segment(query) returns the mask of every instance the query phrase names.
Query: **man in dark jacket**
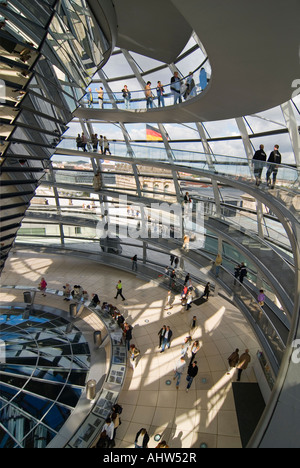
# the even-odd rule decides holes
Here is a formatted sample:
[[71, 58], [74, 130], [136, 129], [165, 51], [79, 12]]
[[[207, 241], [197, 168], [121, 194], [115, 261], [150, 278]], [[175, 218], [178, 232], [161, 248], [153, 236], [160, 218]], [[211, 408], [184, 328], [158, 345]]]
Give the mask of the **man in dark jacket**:
[[147, 448], [147, 445], [150, 439], [148, 434], [145, 428], [143, 428], [136, 434], [135, 443], [135, 448]]
[[158, 333], [159, 339], [159, 348], [161, 348], [162, 343], [166, 330], [166, 325], [163, 325], [163, 326]]
[[188, 392], [192, 384], [193, 380], [196, 376], [198, 372], [198, 370], [197, 361], [193, 361], [190, 365], [189, 364], [188, 371], [186, 379], [188, 383], [186, 390], [186, 392]]
[[261, 182], [261, 177], [263, 168], [267, 158], [266, 154], [264, 150], [264, 145], [260, 145], [260, 149], [255, 152], [253, 159], [254, 170], [254, 174], [256, 179], [256, 185], [259, 186]]
[[160, 351], [161, 353], [164, 352], [166, 347], [169, 348], [170, 348], [171, 340], [173, 333], [169, 326], [167, 326], [162, 341], [162, 350]]
[[210, 282], [208, 282], [205, 287], [204, 292], [201, 298], [205, 297], [206, 295], [206, 300], [208, 300], [210, 293]]
[[242, 282], [243, 284], [244, 279], [247, 275], [247, 271], [246, 267], [244, 263], [242, 263], [241, 266], [239, 279], [241, 284]]
[[275, 145], [273, 150], [270, 155], [268, 161], [269, 164], [270, 162], [266, 176], [267, 186], [271, 185], [271, 182], [270, 177], [272, 173], [273, 175], [273, 183], [271, 187], [273, 189], [275, 185], [278, 172], [278, 167], [281, 163], [281, 155], [279, 151], [279, 145]]

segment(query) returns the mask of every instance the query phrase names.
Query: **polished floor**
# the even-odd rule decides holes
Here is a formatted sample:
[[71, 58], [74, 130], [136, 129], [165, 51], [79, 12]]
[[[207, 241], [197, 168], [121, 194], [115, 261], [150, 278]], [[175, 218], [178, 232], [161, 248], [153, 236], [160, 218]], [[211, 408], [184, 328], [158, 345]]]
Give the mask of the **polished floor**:
[[[68, 281], [71, 285], [79, 284], [91, 294], [97, 292], [101, 300], [117, 304], [125, 318], [133, 327], [133, 342], [141, 352], [135, 370], [128, 367], [125, 383], [118, 402], [123, 406], [122, 423], [116, 433], [116, 448], [133, 448], [136, 434], [143, 426], [147, 429], [150, 436], [149, 448], [157, 446], [153, 436], [160, 434], [172, 448], [199, 448], [203, 442], [210, 448], [241, 448], [241, 443], [231, 383], [236, 380], [235, 371], [227, 375], [227, 357], [238, 347], [241, 353], [248, 348], [252, 357], [252, 363], [242, 376], [242, 382], [256, 382], [253, 367], [260, 346], [246, 320], [236, 308], [219, 296], [210, 298], [208, 302], [199, 307], [193, 306], [188, 312], [183, 311], [178, 296], [172, 309], [166, 310], [167, 291], [161, 288], [155, 283], [142, 281], [132, 274], [121, 272], [116, 269], [70, 255], [66, 256], [52, 255], [21, 250], [14, 250], [7, 262], [1, 278], [1, 285], [37, 286], [43, 275], [48, 283], [48, 288], [62, 290], [62, 286]], [[197, 326], [192, 335], [193, 340], [199, 340], [201, 347], [196, 357], [200, 371], [187, 394], [185, 373], [177, 390], [175, 385], [173, 368], [180, 356], [181, 348], [184, 338], [190, 334], [190, 325], [193, 315], [197, 315]], [[48, 294], [44, 298], [41, 293], [37, 293], [35, 303], [52, 306], [68, 311], [68, 305], [60, 296]], [[170, 326], [173, 332], [171, 348], [160, 354], [158, 333], [163, 324]], [[1, 302], [21, 301], [23, 296], [21, 292], [1, 288]], [[127, 301], [114, 300], [115, 286], [120, 278], [123, 283], [123, 292]]]

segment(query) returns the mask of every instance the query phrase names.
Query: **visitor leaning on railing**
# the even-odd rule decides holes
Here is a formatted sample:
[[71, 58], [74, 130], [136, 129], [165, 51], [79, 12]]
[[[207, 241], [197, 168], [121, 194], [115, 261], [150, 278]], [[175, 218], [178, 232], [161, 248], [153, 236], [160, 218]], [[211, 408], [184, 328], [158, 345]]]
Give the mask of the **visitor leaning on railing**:
[[[95, 108], [95, 104], [98, 99], [100, 109], [106, 108], [112, 108], [113, 104], [117, 104], [121, 110], [123, 104], [126, 110], [144, 108], [151, 109], [154, 107], [161, 107], [170, 106], [195, 97], [205, 90], [209, 81], [209, 78], [204, 66], [207, 61], [207, 58], [200, 66], [193, 71], [189, 72], [188, 76], [179, 77], [179, 72], [176, 71], [168, 84], [163, 84], [159, 80], [156, 87], [152, 87], [149, 80], [146, 84], [144, 90], [129, 90], [127, 85], [125, 84], [120, 92], [113, 92], [113, 102], [108, 94], [103, 92], [103, 88], [97, 89], [93, 92], [90, 87], [82, 103], [90, 108]], [[198, 80], [194, 77], [198, 76]]]

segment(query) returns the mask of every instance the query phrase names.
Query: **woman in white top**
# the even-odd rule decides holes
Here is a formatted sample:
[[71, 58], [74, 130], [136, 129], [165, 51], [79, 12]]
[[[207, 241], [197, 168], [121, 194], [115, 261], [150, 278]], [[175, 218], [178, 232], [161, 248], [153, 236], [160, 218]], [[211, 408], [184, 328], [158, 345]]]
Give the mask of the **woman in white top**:
[[135, 448], [147, 448], [147, 445], [149, 441], [149, 436], [145, 428], [143, 428], [136, 434], [135, 443]]
[[186, 354], [191, 343], [191, 336], [187, 336], [184, 340], [183, 345], [182, 343], [181, 356], [183, 356], [183, 358]]
[[102, 429], [102, 432], [106, 432], [108, 447], [109, 448], [114, 438], [114, 424], [111, 419], [112, 418], [107, 418], [104, 425]]
[[191, 354], [192, 354], [190, 363], [191, 365], [196, 355], [200, 348], [199, 341], [195, 341], [192, 346], [191, 350]]

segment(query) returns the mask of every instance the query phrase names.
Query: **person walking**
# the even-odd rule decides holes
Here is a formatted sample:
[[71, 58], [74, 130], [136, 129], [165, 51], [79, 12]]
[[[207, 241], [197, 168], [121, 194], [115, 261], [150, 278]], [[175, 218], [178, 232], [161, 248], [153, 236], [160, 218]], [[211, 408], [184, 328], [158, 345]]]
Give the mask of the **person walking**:
[[162, 353], [164, 352], [166, 347], [169, 348], [170, 348], [171, 340], [173, 333], [169, 326], [167, 326], [162, 341], [162, 348], [160, 352]]
[[84, 131], [81, 136], [81, 147], [83, 148], [83, 152], [87, 152], [87, 150], [86, 146], [88, 142], [86, 135], [85, 136]]
[[251, 361], [251, 357], [247, 348], [245, 351], [246, 352], [242, 354], [237, 365], [238, 373], [237, 381], [239, 382], [241, 379], [242, 372], [247, 369]]
[[185, 285], [189, 282], [190, 278], [190, 274], [188, 272], [185, 278], [184, 285]]
[[194, 297], [194, 294], [192, 289], [189, 289], [187, 294], [186, 297], [186, 310], [188, 311], [192, 306], [193, 301]]
[[159, 349], [161, 348], [163, 339], [166, 331], [166, 325], [162, 325], [164, 326], [159, 330], [158, 334], [159, 338]]
[[146, 429], [144, 428], [143, 428], [136, 434], [135, 443], [135, 448], [147, 448], [148, 443], [150, 439]]
[[38, 289], [41, 291], [43, 296], [46, 297], [46, 294], [45, 294], [47, 286], [47, 283], [44, 277], [42, 277], [40, 282], [39, 285]]
[[266, 154], [264, 150], [264, 145], [260, 145], [260, 149], [256, 151], [253, 157], [254, 177], [255, 175], [256, 182], [256, 186], [259, 186], [261, 182], [261, 177], [264, 166], [264, 162], [265, 163], [267, 158]]
[[186, 379], [188, 383], [187, 385], [186, 392], [188, 392], [191, 386], [194, 379], [198, 373], [198, 370], [197, 361], [196, 361], [189, 363], [188, 371]]
[[137, 257], [138, 259], [137, 255], [133, 255], [135, 256], [132, 258], [132, 271], [137, 271]]
[[247, 275], [247, 271], [246, 267], [244, 263], [241, 263], [241, 267], [239, 276], [239, 280], [242, 285], [244, 280], [244, 279]]
[[106, 435], [105, 439], [106, 439], [107, 448], [111, 448], [113, 444], [114, 434], [114, 424], [111, 418], [109, 416], [106, 420], [104, 425], [102, 429], [102, 433]]
[[[267, 171], [266, 178], [267, 185], [270, 186], [270, 184], [272, 189], [275, 187], [278, 171], [278, 167], [281, 163], [281, 155], [279, 151], [279, 145], [275, 145], [273, 150], [270, 155], [268, 161], [270, 164]], [[273, 173], [273, 184], [271, 185], [271, 180], [270, 178]]]
[[97, 152], [98, 150], [98, 142], [99, 144], [98, 135], [96, 134], [92, 134], [91, 139], [93, 148], [93, 152]]
[[196, 355], [200, 348], [200, 345], [198, 340], [197, 340], [192, 344], [191, 351], [191, 356], [190, 365], [193, 362]]
[[103, 154], [106, 155], [107, 151], [110, 156], [111, 154], [109, 144], [108, 140], [107, 140], [106, 136], [104, 136], [103, 141], [103, 145], [104, 151], [103, 149]]
[[173, 308], [174, 300], [175, 302], [175, 297], [174, 292], [170, 290], [169, 292], [168, 290], [167, 302], [165, 308], [165, 310], [168, 310]]
[[140, 352], [136, 347], [134, 344], [131, 344], [129, 349], [130, 357], [130, 361], [131, 367], [134, 371], [136, 366], [137, 360], [137, 358], [140, 353]]
[[234, 285], [236, 285], [237, 278], [238, 280], [240, 275], [241, 266], [239, 263], [234, 269]]
[[197, 327], [197, 317], [195, 316], [193, 316], [190, 326], [190, 333], [192, 336], [195, 331]]
[[181, 348], [181, 356], [184, 357], [187, 353], [190, 346], [192, 340], [191, 336], [189, 336], [185, 337], [185, 338]]
[[104, 140], [103, 135], [100, 135], [99, 141], [99, 145], [101, 154], [105, 153], [104, 152]]
[[206, 286], [205, 287], [203, 295], [200, 297], [203, 298], [206, 296], [206, 300], [208, 300], [210, 293], [210, 282], [207, 282]]
[[236, 367], [238, 363], [240, 358], [239, 355], [239, 349], [237, 349], [229, 356], [228, 361], [229, 366], [227, 374], [228, 376], [230, 373], [230, 371], [231, 369]]
[[180, 383], [181, 377], [184, 371], [186, 364], [186, 360], [185, 362], [184, 356], [181, 356], [179, 360], [179, 361], [176, 362], [174, 370], [174, 375], [173, 380], [176, 380], [176, 387], [178, 390]]
[[123, 301], [125, 301], [126, 300], [122, 293], [123, 289], [122, 281], [120, 279], [117, 285], [116, 284], [117, 293], [115, 297], [115, 299], [117, 299], [119, 295], [120, 295]]
[[174, 269], [170, 272], [169, 287], [169, 288], [173, 288], [175, 287], [176, 273]]
[[112, 412], [111, 418], [114, 425], [114, 429], [113, 440], [114, 442], [115, 440], [117, 429], [120, 426], [121, 422], [119, 413], [115, 412]]

